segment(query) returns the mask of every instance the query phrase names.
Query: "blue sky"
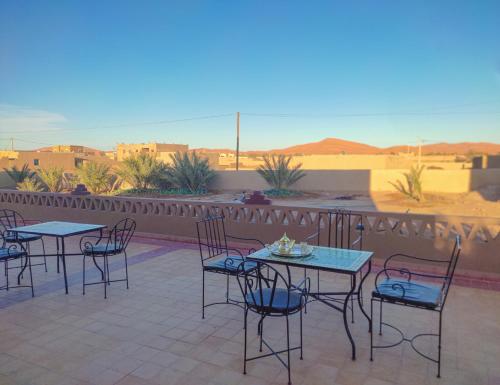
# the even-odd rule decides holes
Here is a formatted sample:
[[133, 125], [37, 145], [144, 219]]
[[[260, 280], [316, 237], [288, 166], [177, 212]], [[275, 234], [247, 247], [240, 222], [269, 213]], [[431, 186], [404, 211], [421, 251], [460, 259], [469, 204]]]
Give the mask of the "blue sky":
[[[335, 137], [381, 146], [415, 143], [419, 138], [434, 142], [485, 141], [500, 142], [500, 1], [312, 1], [42, 1], [2, 0], [0, 4], [0, 147], [8, 146], [8, 138], [14, 137], [16, 148], [30, 148], [47, 143], [76, 143], [109, 149], [119, 142], [159, 141], [187, 143], [192, 147], [234, 147], [235, 111], [241, 111], [242, 149], [268, 149]], [[222, 115], [215, 118], [173, 122], [178, 119]]]

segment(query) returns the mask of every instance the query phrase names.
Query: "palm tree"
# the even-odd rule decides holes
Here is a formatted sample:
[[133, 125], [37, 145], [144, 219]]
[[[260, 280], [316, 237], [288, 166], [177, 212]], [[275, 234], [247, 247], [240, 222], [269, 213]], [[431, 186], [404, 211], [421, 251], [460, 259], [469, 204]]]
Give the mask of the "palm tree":
[[159, 185], [164, 175], [165, 170], [165, 166], [162, 162], [147, 154], [139, 154], [139, 155], [126, 158], [121, 165], [120, 169], [117, 172], [121, 179], [128, 183], [135, 189], [144, 190]]
[[110, 191], [111, 187], [112, 176], [110, 173], [111, 167], [104, 163], [93, 162], [86, 162], [76, 169], [76, 171], [79, 182], [83, 183], [87, 187], [89, 191], [95, 194], [101, 194]]
[[292, 156], [278, 155], [271, 155], [273, 156], [265, 155], [263, 158], [265, 164], [258, 167], [257, 171], [273, 189], [280, 190], [286, 190], [299, 180], [305, 176], [305, 172], [301, 169], [302, 163], [298, 164], [293, 167], [290, 166], [290, 163], [293, 158]]
[[21, 191], [38, 192], [39, 192], [43, 191], [43, 187], [40, 183], [38, 179], [34, 174], [33, 176], [25, 178], [22, 182], [17, 183], [17, 189]]
[[11, 169], [3, 168], [3, 169], [16, 184], [16, 185], [23, 182], [26, 178], [32, 178], [35, 174], [35, 172], [31, 171], [27, 163], [25, 163], [20, 170], [15, 165], [10, 168]]
[[208, 163], [208, 159], [201, 158], [194, 152], [190, 154], [186, 152], [183, 153], [178, 152], [170, 155], [172, 163], [171, 165], [167, 166], [166, 174], [166, 178], [174, 187], [187, 190], [191, 193], [199, 193], [207, 190], [209, 183], [215, 178], [215, 173], [210, 167]]
[[422, 173], [426, 166], [421, 166], [411, 167], [409, 172], [404, 174], [406, 182], [406, 186], [399, 180], [394, 183], [390, 182], [399, 192], [406, 196], [419, 202], [424, 200], [422, 188], [422, 178], [421, 180]]
[[63, 168], [55, 167], [44, 169], [38, 169], [38, 175], [41, 180], [49, 192], [61, 192], [63, 189], [64, 176], [64, 172]]

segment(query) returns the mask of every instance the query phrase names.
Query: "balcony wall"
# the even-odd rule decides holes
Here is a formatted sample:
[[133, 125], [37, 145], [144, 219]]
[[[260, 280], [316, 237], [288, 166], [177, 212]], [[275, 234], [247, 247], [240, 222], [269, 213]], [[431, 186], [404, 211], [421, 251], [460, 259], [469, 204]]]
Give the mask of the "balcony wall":
[[[258, 206], [233, 203], [218, 203], [157, 199], [93, 196], [74, 196], [66, 194], [24, 192], [12, 190], [0, 190], [0, 208], [9, 208], [21, 212], [26, 218], [44, 220], [61, 220], [111, 225], [123, 218], [130, 217], [137, 221], [138, 231], [172, 239], [195, 239], [195, 222], [214, 210], [224, 213], [227, 221], [229, 231], [234, 235], [258, 238], [266, 242], [271, 242], [277, 239], [285, 232], [299, 241], [317, 230], [317, 216], [320, 209], [282, 206]], [[374, 251], [376, 258], [382, 259], [394, 253], [401, 252], [421, 256], [448, 257], [455, 233], [462, 236], [462, 255], [458, 269], [483, 276], [500, 274], [500, 218], [487, 218], [407, 214], [380, 212], [360, 212], [365, 226], [364, 239], [364, 249]]]

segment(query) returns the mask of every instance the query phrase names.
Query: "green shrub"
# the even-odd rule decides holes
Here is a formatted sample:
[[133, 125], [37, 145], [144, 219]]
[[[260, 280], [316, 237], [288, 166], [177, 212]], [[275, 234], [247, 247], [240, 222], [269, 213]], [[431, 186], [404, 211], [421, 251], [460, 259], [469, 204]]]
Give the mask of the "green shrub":
[[142, 190], [160, 186], [164, 181], [166, 167], [163, 162], [157, 160], [153, 157], [147, 154], [139, 154], [139, 155], [126, 158], [122, 163], [117, 173], [120, 178], [132, 186], [132, 188]]
[[55, 167], [44, 169], [40, 169], [37, 171], [37, 175], [45, 186], [48, 191], [53, 192], [60, 192], [63, 190], [64, 176], [64, 172], [63, 168]]
[[166, 173], [166, 179], [174, 188], [188, 191], [192, 194], [207, 192], [209, 183], [215, 178], [215, 173], [210, 167], [207, 159], [200, 158], [195, 152], [191, 153], [183, 153], [177, 152], [170, 156], [172, 161], [170, 165], [167, 166]]
[[299, 180], [305, 176], [305, 172], [301, 170], [302, 164], [298, 164], [294, 167], [290, 167], [290, 163], [293, 158], [292, 156], [278, 155], [265, 155], [263, 158], [265, 164], [258, 167], [257, 171], [274, 190], [287, 190]]
[[20, 170], [19, 168], [18, 170], [17, 166], [12, 166], [10, 169], [4, 168], [3, 169], [16, 184], [16, 185], [22, 183], [25, 179], [34, 177], [35, 173], [29, 169], [29, 167], [27, 163], [25, 163]]
[[409, 172], [404, 173], [406, 184], [406, 186], [399, 180], [394, 183], [390, 182], [400, 193], [406, 196], [419, 202], [424, 200], [422, 189], [422, 173], [426, 166], [412, 166]]
[[84, 184], [91, 193], [96, 194], [100, 194], [109, 192], [112, 188], [112, 184], [113, 176], [110, 172], [112, 167], [104, 163], [96, 162], [86, 162], [76, 169], [77, 177], [79, 182]]
[[39, 192], [43, 191], [43, 187], [40, 183], [36, 176], [32, 175], [34, 176], [24, 178], [22, 182], [17, 183], [17, 189], [21, 191], [38, 192]]

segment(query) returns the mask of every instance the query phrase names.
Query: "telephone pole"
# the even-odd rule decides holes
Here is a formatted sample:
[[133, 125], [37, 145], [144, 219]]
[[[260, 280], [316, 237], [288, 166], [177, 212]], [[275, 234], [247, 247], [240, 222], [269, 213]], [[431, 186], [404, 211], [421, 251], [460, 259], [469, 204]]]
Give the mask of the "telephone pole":
[[237, 112], [236, 115], [236, 159], [236, 171], [240, 170], [239, 169], [239, 149], [240, 129], [240, 112]]

